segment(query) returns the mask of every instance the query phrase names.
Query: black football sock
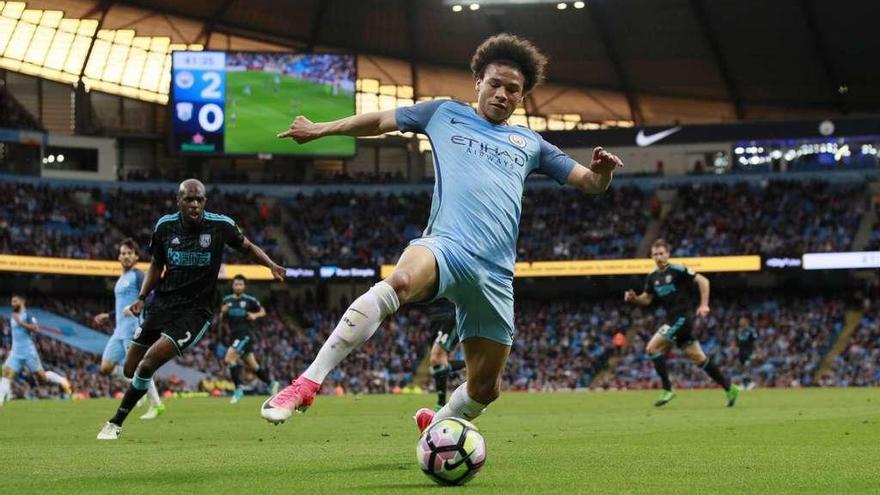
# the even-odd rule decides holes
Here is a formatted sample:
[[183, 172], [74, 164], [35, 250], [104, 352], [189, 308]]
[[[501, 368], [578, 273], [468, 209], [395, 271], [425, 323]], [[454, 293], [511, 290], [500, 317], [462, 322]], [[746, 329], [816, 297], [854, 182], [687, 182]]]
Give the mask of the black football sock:
[[267, 371], [265, 368], [260, 367], [256, 370], [255, 371], [256, 376], [262, 381], [268, 385], [269, 383], [270, 385], [271, 380]]
[[728, 379], [723, 375], [715, 364], [711, 356], [706, 358], [706, 360], [701, 366], [708, 375], [718, 384], [723, 387], [725, 391], [730, 389], [730, 383]]
[[654, 365], [656, 371], [661, 380], [663, 388], [668, 391], [672, 391], [672, 386], [668, 374], [665, 354], [661, 353], [652, 353], [650, 358]]
[[242, 365], [236, 364], [229, 367], [230, 375], [234, 385], [236, 389], [241, 387], [241, 383]]
[[432, 372], [438, 397], [438, 405], [442, 406], [446, 404], [447, 385], [450, 369], [448, 365], [437, 365], [432, 368]]
[[151, 379], [149, 378], [142, 378], [135, 374], [126, 392], [116, 413], [110, 422], [118, 426], [121, 426], [131, 411], [136, 407], [137, 403], [147, 392]]

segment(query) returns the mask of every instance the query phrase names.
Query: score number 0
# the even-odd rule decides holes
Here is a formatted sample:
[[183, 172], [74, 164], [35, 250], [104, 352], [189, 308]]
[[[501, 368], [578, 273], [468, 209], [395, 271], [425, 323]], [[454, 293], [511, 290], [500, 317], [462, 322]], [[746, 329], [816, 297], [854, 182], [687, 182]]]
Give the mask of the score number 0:
[[[222, 127], [224, 120], [224, 116], [222, 108], [215, 103], [208, 103], [200, 108], [198, 115], [199, 124], [205, 132], [216, 132]], [[202, 76], [202, 80], [207, 83], [206, 87], [202, 90], [200, 96], [205, 99], [222, 99], [223, 95], [218, 89], [221, 83], [221, 75], [217, 72], [205, 72]]]

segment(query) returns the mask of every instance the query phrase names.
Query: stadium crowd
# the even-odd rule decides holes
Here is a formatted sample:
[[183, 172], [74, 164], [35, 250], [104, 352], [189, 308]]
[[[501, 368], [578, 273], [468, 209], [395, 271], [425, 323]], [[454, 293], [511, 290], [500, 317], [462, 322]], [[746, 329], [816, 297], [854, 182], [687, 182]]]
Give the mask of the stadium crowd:
[[712, 184], [695, 184], [679, 188], [676, 206], [662, 222], [660, 235], [669, 241], [673, 249], [672, 256], [759, 254], [779, 256], [798, 256], [806, 252], [823, 252], [848, 250], [853, 242], [861, 217], [865, 210], [864, 185], [846, 186], [833, 186], [825, 182], [768, 181], [755, 188], [744, 182], [734, 185]]

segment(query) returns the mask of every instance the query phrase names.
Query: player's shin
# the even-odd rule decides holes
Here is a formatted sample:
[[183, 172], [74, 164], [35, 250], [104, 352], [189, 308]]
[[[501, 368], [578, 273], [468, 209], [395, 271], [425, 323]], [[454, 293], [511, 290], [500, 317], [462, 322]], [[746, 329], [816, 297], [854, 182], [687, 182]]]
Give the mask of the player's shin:
[[303, 374], [305, 378], [319, 384], [323, 382], [328, 373], [340, 363], [346, 356], [359, 347], [374, 334], [385, 317], [397, 311], [400, 304], [396, 293], [390, 285], [383, 281], [376, 284], [368, 291], [355, 300], [348, 308], [328, 339], [323, 345], [314, 361]]

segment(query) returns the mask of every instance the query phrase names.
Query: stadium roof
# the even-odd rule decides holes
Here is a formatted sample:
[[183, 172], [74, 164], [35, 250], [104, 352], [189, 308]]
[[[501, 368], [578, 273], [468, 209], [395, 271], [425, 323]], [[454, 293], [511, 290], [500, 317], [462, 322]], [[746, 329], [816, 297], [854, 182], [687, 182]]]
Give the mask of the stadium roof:
[[27, 0], [28, 8], [62, 9], [66, 16], [102, 18], [104, 29], [136, 29], [139, 35], [170, 36], [173, 42], [197, 43], [213, 49], [339, 49], [359, 52], [360, 74], [388, 84], [413, 84], [417, 96], [444, 95], [473, 100], [473, 87], [467, 66], [475, 45], [494, 32], [510, 32], [530, 38], [550, 56], [549, 83], [535, 92], [527, 108], [534, 113], [578, 113], [588, 120], [632, 120], [645, 123], [702, 122], [880, 112], [880, 67], [872, 58], [880, 49], [880, 37], [876, 37], [876, 1], [844, 0], [587, 0], [585, 8], [558, 9], [555, 4], [485, 6], [471, 11], [468, 1], [458, 13], [445, 0], [144, 0], [99, 1], [81, 0]]

